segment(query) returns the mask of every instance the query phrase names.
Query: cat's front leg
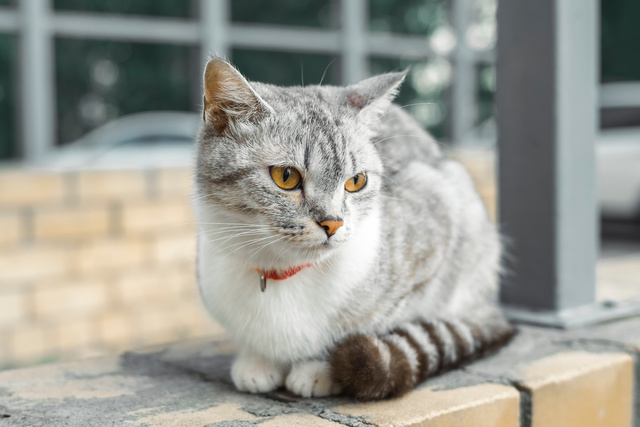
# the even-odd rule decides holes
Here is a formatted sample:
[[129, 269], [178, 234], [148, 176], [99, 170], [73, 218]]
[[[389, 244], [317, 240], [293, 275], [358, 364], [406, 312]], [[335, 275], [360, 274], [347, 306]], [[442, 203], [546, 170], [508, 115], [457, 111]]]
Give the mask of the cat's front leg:
[[294, 363], [286, 379], [286, 388], [293, 393], [305, 397], [320, 397], [338, 394], [341, 392], [341, 387], [333, 381], [329, 363], [323, 360], [311, 360], [307, 361]]
[[237, 389], [241, 391], [256, 393], [265, 393], [275, 390], [283, 385], [287, 369], [285, 365], [271, 361], [249, 350], [241, 350], [232, 364], [231, 377]]

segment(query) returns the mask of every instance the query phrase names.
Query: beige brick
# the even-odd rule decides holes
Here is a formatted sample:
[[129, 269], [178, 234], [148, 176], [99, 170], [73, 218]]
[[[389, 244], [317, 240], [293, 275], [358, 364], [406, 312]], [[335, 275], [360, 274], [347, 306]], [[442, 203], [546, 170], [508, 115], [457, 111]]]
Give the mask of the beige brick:
[[81, 206], [79, 207], [63, 207], [39, 210], [36, 210], [34, 214], [34, 235], [36, 239], [55, 239], [60, 240], [82, 238], [94, 238], [108, 235], [110, 228], [110, 212], [106, 206], [101, 207], [93, 206]]
[[176, 275], [167, 270], [154, 270], [149, 269], [143, 270], [129, 271], [120, 275], [115, 281], [115, 288], [120, 303], [124, 305], [131, 305], [135, 306], [146, 301], [151, 301], [164, 300], [168, 302], [174, 299], [179, 294], [181, 289], [175, 285], [175, 281], [170, 279]]
[[156, 237], [153, 245], [152, 254], [154, 261], [161, 264], [177, 262], [191, 263], [195, 263], [196, 255], [196, 237], [195, 233], [181, 233], [158, 236]]
[[161, 169], [157, 171], [156, 180], [157, 178], [158, 189], [161, 196], [176, 196], [183, 197], [186, 203], [191, 198], [193, 185], [193, 171], [189, 168], [170, 168], [166, 169]]
[[136, 321], [143, 344], [154, 344], [171, 341], [179, 338], [180, 334], [179, 327], [176, 321], [175, 313], [172, 309], [172, 304], [161, 306], [155, 306], [147, 305], [139, 310], [135, 313]]
[[109, 171], [89, 171], [77, 173], [77, 189], [79, 198], [83, 201], [96, 201], [142, 199], [147, 197], [147, 187], [146, 172], [142, 170], [113, 170]]
[[77, 261], [80, 273], [86, 277], [98, 272], [113, 271], [124, 268], [138, 267], [146, 263], [149, 259], [148, 246], [143, 240], [137, 239], [110, 239], [102, 241], [92, 242], [84, 244], [79, 248]]
[[154, 202], [135, 204], [128, 204], [123, 206], [122, 217], [122, 225], [125, 233], [158, 233], [171, 232], [194, 222], [193, 216], [191, 212], [191, 208], [189, 204], [181, 201], [154, 201]]
[[96, 340], [99, 332], [97, 322], [87, 318], [82, 318], [58, 324], [56, 327], [57, 347], [64, 352], [72, 352], [77, 353], [93, 344]]
[[8, 329], [8, 328], [19, 324], [23, 322], [27, 319], [27, 300], [24, 291], [0, 291], [0, 331]]
[[633, 401], [633, 379], [634, 373], [632, 356], [622, 353], [590, 353], [582, 351], [561, 353], [538, 360], [521, 368], [523, 379], [519, 384], [530, 392], [532, 409], [532, 427], [628, 427], [632, 424]]
[[284, 426], [291, 427], [338, 427], [346, 425], [321, 418], [317, 416], [309, 414], [285, 414], [283, 415], [279, 415], [259, 424], [262, 427], [280, 427]]
[[55, 202], [60, 202], [65, 198], [66, 192], [63, 174], [57, 173], [46, 173], [14, 169], [8, 170], [0, 171], [0, 206], [17, 206], [34, 205]]
[[58, 284], [40, 283], [35, 286], [33, 292], [33, 304], [35, 315], [38, 319], [53, 319], [57, 320], [61, 319], [93, 314], [105, 309], [108, 303], [108, 298], [106, 285], [104, 282], [91, 280], [78, 280], [73, 282]]
[[35, 362], [47, 355], [53, 354], [57, 350], [55, 346], [55, 342], [50, 331], [44, 325], [28, 325], [15, 329], [9, 336], [9, 353], [14, 362], [23, 364]]
[[137, 334], [137, 330], [135, 320], [131, 314], [121, 311], [108, 311], [103, 313], [99, 321], [100, 338], [105, 345], [111, 349], [120, 350], [131, 348], [131, 344]]
[[34, 246], [0, 251], [0, 283], [16, 281], [36, 279], [45, 277], [48, 278], [60, 277], [70, 273], [72, 269], [72, 255], [70, 249], [65, 247], [46, 246], [48, 247]]
[[20, 240], [22, 236], [22, 219], [19, 213], [15, 212], [0, 212], [0, 246], [8, 246], [17, 244]]
[[519, 427], [519, 393], [515, 388], [497, 384], [481, 384], [468, 387], [459, 387], [437, 391], [431, 388], [415, 390], [400, 398], [376, 402], [352, 404], [335, 407], [334, 411], [346, 415], [364, 417], [368, 423], [379, 426], [400, 425], [423, 425], [431, 427], [465, 426], [484, 427]]
[[185, 295], [191, 297], [196, 295], [199, 299], [199, 294], [195, 271], [195, 262], [188, 264], [188, 268], [174, 268], [167, 271], [165, 276], [167, 280], [168, 287], [172, 289], [175, 294], [180, 295]]

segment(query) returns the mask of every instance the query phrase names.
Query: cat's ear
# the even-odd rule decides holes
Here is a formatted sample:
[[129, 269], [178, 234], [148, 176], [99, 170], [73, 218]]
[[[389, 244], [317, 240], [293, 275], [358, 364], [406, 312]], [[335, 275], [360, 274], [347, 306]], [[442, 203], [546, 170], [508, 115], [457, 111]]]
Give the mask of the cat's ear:
[[204, 100], [203, 119], [221, 132], [228, 128], [231, 124], [242, 122], [256, 122], [274, 110], [259, 96], [244, 77], [231, 64], [220, 58], [213, 56], [206, 65], [204, 75]]
[[383, 74], [371, 77], [346, 88], [346, 101], [348, 105], [358, 111], [358, 114], [367, 116], [372, 118], [377, 117], [385, 111], [398, 93], [400, 86], [408, 73], [408, 69], [401, 72], [395, 72]]

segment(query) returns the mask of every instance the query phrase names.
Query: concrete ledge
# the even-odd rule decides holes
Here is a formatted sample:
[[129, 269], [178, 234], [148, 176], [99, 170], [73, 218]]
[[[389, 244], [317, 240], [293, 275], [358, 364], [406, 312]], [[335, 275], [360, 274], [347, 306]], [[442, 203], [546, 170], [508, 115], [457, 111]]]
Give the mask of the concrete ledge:
[[202, 340], [177, 343], [124, 354], [118, 358], [91, 359], [85, 361], [0, 372], [0, 426], [44, 426], [59, 425], [82, 426], [128, 425], [135, 426], [299, 426], [381, 426], [566, 427], [628, 427], [633, 425], [638, 353], [640, 346], [640, 319], [635, 319], [581, 331], [562, 331], [522, 326], [520, 332], [508, 347], [491, 357], [430, 380], [403, 398], [380, 402], [362, 403], [343, 397], [324, 399], [300, 399], [283, 392], [260, 395], [248, 395], [234, 391], [228, 374], [234, 348], [227, 340]]

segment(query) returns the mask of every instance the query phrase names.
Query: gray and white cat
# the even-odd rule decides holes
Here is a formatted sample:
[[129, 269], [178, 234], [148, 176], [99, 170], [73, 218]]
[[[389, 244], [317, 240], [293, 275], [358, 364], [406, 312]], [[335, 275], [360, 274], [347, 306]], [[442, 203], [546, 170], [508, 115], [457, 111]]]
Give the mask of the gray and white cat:
[[381, 74], [345, 88], [328, 86], [282, 87], [248, 81], [226, 61], [212, 57], [204, 73], [204, 121], [197, 143], [195, 208], [198, 221], [198, 273], [200, 292], [209, 311], [231, 333], [239, 349], [230, 375], [239, 391], [267, 392], [282, 386], [301, 396], [322, 396], [343, 392], [361, 399], [378, 399], [403, 394], [428, 377], [476, 357], [506, 341], [513, 331], [495, 304], [501, 249], [499, 235], [462, 165], [444, 157], [434, 140], [405, 111], [391, 103], [406, 73]]

